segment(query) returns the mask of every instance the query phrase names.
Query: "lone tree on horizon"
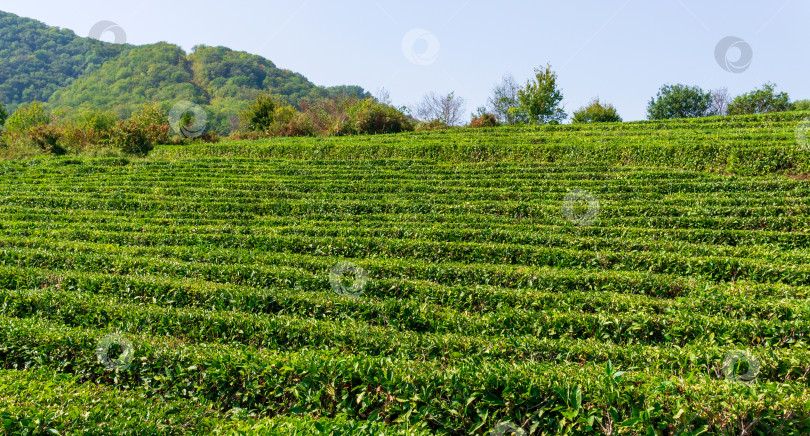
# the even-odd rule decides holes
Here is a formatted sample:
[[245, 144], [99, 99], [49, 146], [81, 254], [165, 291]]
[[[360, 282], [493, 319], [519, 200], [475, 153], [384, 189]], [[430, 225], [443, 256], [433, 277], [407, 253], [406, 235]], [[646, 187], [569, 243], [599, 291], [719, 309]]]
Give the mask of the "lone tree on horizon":
[[565, 119], [567, 116], [560, 104], [563, 99], [563, 95], [561, 91], [557, 86], [557, 75], [551, 68], [550, 63], [543, 68], [535, 68], [535, 79], [527, 81], [525, 88], [518, 91], [518, 97], [521, 109], [527, 114], [529, 122], [540, 124], [556, 124]]

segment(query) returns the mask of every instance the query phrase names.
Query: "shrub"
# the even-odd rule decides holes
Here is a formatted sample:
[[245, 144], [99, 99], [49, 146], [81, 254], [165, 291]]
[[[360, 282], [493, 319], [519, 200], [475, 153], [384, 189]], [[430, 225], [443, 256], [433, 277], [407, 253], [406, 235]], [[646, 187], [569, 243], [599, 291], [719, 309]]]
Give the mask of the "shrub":
[[439, 120], [432, 120], [434, 121], [421, 122], [416, 125], [415, 128], [416, 131], [428, 131], [437, 130], [450, 129], [450, 126], [443, 122]]
[[73, 151], [86, 151], [96, 146], [109, 143], [117, 123], [117, 117], [112, 112], [90, 111], [81, 115], [76, 122], [66, 121], [62, 122], [62, 141], [63, 145]]
[[327, 98], [321, 99], [314, 102], [306, 101], [301, 102], [301, 109], [308, 119], [312, 122], [313, 128], [316, 134], [330, 136], [346, 134], [345, 130], [349, 118], [348, 109], [357, 102], [357, 98], [343, 95], [338, 95]]
[[470, 126], [475, 128], [488, 127], [495, 127], [500, 125], [495, 115], [488, 113], [483, 113], [478, 116], [473, 118], [470, 123]]
[[129, 119], [118, 121], [111, 134], [109, 142], [113, 146], [128, 154], [145, 155], [154, 148], [155, 144], [166, 144], [170, 142], [168, 117], [156, 102], [145, 105]]
[[8, 147], [12, 150], [12, 154], [28, 156], [42, 152], [57, 154], [64, 154], [65, 150], [58, 143], [62, 135], [61, 129], [53, 124], [54, 118], [41, 103], [37, 102], [20, 106], [6, 121], [4, 135]]
[[83, 128], [99, 132], [111, 132], [114, 128], [117, 121], [117, 117], [115, 113], [95, 110], [91, 110], [80, 115], [78, 119], [79, 125]]
[[33, 127], [29, 132], [30, 139], [38, 146], [40, 150], [48, 154], [61, 155], [66, 154], [66, 149], [59, 144], [60, 139], [62, 136], [62, 130], [58, 125], [48, 123], [50, 124], [41, 125]]
[[154, 102], [142, 105], [138, 112], [132, 115], [130, 121], [135, 125], [131, 128], [141, 129], [149, 144], [153, 145], [170, 143], [170, 127], [167, 112], [161, 107], [159, 103]]
[[344, 131], [355, 134], [375, 134], [396, 133], [413, 130], [413, 126], [404, 113], [400, 110], [387, 104], [379, 103], [372, 98], [367, 98], [357, 102], [348, 109], [348, 118], [346, 122], [347, 126]]
[[296, 111], [292, 117], [278, 127], [277, 134], [280, 136], [315, 136], [315, 129], [312, 121], [306, 114]]
[[144, 127], [134, 119], [127, 119], [118, 122], [110, 140], [111, 145], [119, 149], [125, 153], [144, 156], [154, 148], [154, 144], [150, 141], [150, 135]]
[[5, 124], [5, 132], [13, 140], [19, 139], [25, 137], [29, 137], [35, 128], [48, 125], [52, 120], [52, 116], [44, 107], [41, 103], [35, 101], [29, 104], [20, 106], [17, 109], [8, 119]]
[[269, 94], [259, 96], [248, 108], [239, 113], [240, 128], [230, 136], [234, 139], [256, 139], [269, 136], [310, 136], [314, 134], [315, 130], [312, 122], [290, 105]]
[[621, 122], [622, 120], [614, 106], [610, 104], [602, 105], [598, 98], [592, 101], [587, 107], [583, 107], [573, 113], [572, 123], [578, 123], [605, 122]]
[[810, 100], [806, 99], [804, 100], [800, 100], [793, 102], [793, 110], [802, 111], [806, 111], [810, 110]]
[[216, 143], [221, 141], [222, 139], [220, 135], [215, 131], [206, 131], [198, 137], [203, 143]]
[[295, 118], [297, 110], [293, 107], [284, 103], [278, 102], [273, 111], [272, 116], [273, 122], [263, 131], [270, 136], [284, 136], [285, 126]]
[[228, 137], [229, 140], [257, 140], [267, 136], [264, 133], [256, 131], [249, 131], [238, 129], [231, 132]]
[[512, 107], [507, 110], [507, 118], [509, 124], [525, 124], [529, 123], [530, 118], [528, 113], [524, 108], [520, 107]]

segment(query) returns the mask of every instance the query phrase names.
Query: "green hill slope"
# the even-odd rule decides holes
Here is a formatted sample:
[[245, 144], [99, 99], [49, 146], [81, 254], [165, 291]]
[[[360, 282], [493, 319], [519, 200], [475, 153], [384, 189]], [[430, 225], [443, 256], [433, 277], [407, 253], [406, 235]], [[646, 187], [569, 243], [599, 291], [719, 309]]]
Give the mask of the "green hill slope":
[[121, 116], [129, 115], [132, 108], [145, 102], [166, 100], [180, 98], [197, 101], [204, 100], [205, 95], [200, 87], [192, 83], [193, 77], [185, 53], [181, 48], [165, 43], [134, 48], [121, 56], [109, 61], [96, 71], [75, 81], [64, 89], [55, 92], [49, 101], [55, 109], [113, 110]]
[[[461, 129], [428, 133], [305, 139], [287, 138], [209, 146], [161, 147], [145, 159], [50, 158], [0, 163], [0, 417], [8, 433], [18, 434], [27, 422], [65, 434], [175, 434], [494, 435], [513, 434], [732, 435], [747, 427], [751, 435], [810, 435], [810, 182], [771, 174], [808, 167], [807, 151], [793, 133], [807, 112], [744, 117], [543, 128]], [[697, 169], [729, 169], [767, 174], [763, 176], [717, 174]]]
[[78, 77], [95, 71], [108, 60], [128, 51], [131, 46], [110, 44], [87, 38], [80, 37], [70, 30], [49, 27], [38, 21], [0, 11], [0, 101], [13, 110], [18, 104], [35, 100], [46, 101], [57, 90], [69, 84]]
[[283, 96], [289, 103], [296, 104], [304, 98], [315, 99], [339, 92], [347, 92], [360, 95], [367, 94], [359, 87], [338, 87], [329, 89], [317, 86], [300, 74], [278, 68], [270, 61], [262, 57], [221, 47], [196, 46], [189, 56], [179, 47], [166, 42], [136, 47], [104, 64], [101, 68], [76, 80], [65, 88], [55, 92], [49, 102], [54, 109], [78, 112], [89, 110], [114, 111], [119, 117], [127, 117], [144, 102], [157, 101], [169, 107], [179, 101], [188, 100], [203, 106], [208, 114], [209, 129], [224, 133], [228, 132], [239, 111], [262, 92], [270, 92]]
[[208, 129], [227, 134], [239, 110], [260, 93], [273, 92], [296, 106], [302, 99], [315, 99], [339, 93], [367, 96], [367, 92], [358, 86], [319, 87], [300, 74], [279, 68], [272, 62], [260, 56], [221, 47], [196, 46], [189, 55], [180, 47], [164, 42], [142, 46], [116, 45], [76, 36], [72, 31], [49, 27], [36, 21], [0, 11], [0, 101], [13, 110], [18, 104], [35, 100], [46, 101], [52, 109], [64, 111], [68, 117], [75, 117], [83, 111], [94, 110], [112, 111], [122, 117], [129, 116], [141, 103], [158, 101], [168, 108], [183, 99], [205, 106], [209, 119]]

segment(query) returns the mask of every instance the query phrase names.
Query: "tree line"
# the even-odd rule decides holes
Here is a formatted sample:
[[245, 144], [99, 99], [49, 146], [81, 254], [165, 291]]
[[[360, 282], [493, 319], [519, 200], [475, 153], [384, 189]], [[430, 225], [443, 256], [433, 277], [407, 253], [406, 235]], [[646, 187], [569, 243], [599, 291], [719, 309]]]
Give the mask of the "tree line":
[[[761, 87], [731, 98], [727, 88], [705, 91], [700, 87], [681, 84], [665, 84], [658, 91], [657, 95], [651, 98], [647, 106], [647, 119], [652, 120], [714, 116], [757, 114], [796, 110], [810, 110], [810, 100], [791, 101], [786, 92], [776, 92], [776, 84], [766, 83]], [[505, 75], [493, 88], [485, 106], [479, 108], [472, 114], [469, 126], [474, 127], [528, 124], [558, 124], [569, 117], [562, 106], [563, 94], [557, 83], [558, 77], [549, 64], [534, 70], [534, 77], [520, 85], [511, 74]], [[452, 92], [444, 96], [439, 96], [434, 93], [427, 94], [412, 110], [421, 120], [445, 127], [462, 124], [464, 120], [463, 110], [464, 100]], [[571, 117], [571, 123], [616, 122], [623, 121], [614, 105], [602, 101], [597, 97], [588, 104], [574, 111]]]
[[[659, 90], [656, 96], [652, 97], [647, 106], [647, 119], [652, 120], [714, 116], [757, 114], [796, 110], [810, 110], [810, 100], [791, 101], [787, 93], [776, 91], [776, 84], [766, 83], [761, 87], [732, 98], [726, 88], [706, 92], [700, 87], [681, 84], [665, 84]], [[484, 111], [489, 111], [500, 124], [556, 124], [567, 118], [561, 104], [563, 97], [557, 83], [557, 76], [549, 65], [535, 70], [535, 77], [522, 86], [509, 73], [493, 88], [486, 107], [480, 108], [473, 118], [480, 117]], [[572, 123], [609, 122], [622, 122], [616, 107], [595, 97], [589, 104], [574, 111], [571, 118]]]
[[[445, 95], [430, 93], [412, 107], [397, 107], [392, 104], [388, 92], [383, 89], [375, 96], [349, 88], [346, 92], [334, 93], [319, 99], [301, 99], [296, 106], [280, 94], [262, 93], [234, 117], [228, 138], [235, 140], [285, 136], [331, 136], [392, 133], [453, 128], [464, 123], [464, 99], [451, 92]], [[8, 158], [34, 155], [38, 153], [59, 154], [88, 152], [105, 153], [147, 154], [156, 144], [187, 144], [193, 141], [218, 142], [221, 138], [214, 128], [189, 137], [190, 127], [207, 121], [195, 118], [208, 113], [200, 106], [197, 111], [186, 110], [178, 120], [171, 120], [165, 103], [144, 103], [129, 118], [121, 119], [111, 112], [91, 110], [74, 117], [66, 117], [63, 110], [54, 114], [44, 105], [35, 102], [19, 106], [9, 117], [0, 103], [0, 148]], [[810, 100], [791, 101], [787, 93], [776, 91], [776, 85], [767, 82], [760, 88], [731, 98], [726, 88], [707, 92], [697, 86], [664, 84], [646, 106], [649, 120], [766, 113], [795, 110], [810, 110]], [[562, 105], [563, 93], [559, 86], [557, 73], [548, 64], [534, 70], [534, 76], [521, 85], [509, 74], [493, 87], [488, 103], [473, 113], [467, 125], [471, 127], [529, 124], [558, 124], [569, 118]], [[614, 105], [595, 99], [572, 113], [572, 123], [622, 122]]]

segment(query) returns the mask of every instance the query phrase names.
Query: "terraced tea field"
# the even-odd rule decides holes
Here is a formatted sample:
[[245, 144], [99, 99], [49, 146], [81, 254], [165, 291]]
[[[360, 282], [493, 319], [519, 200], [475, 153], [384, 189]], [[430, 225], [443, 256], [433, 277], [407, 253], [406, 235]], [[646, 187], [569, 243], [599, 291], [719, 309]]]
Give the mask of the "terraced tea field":
[[[806, 167], [806, 151], [795, 149], [794, 118], [748, 117], [711, 124], [671, 122], [539, 129], [503, 129], [320, 140], [295, 140], [157, 149], [149, 159], [38, 160], [0, 163], [0, 418], [7, 433], [58, 431], [62, 434], [499, 434], [805, 434], [810, 431], [810, 232], [810, 182], [772, 174], [779, 169]], [[731, 164], [747, 177], [700, 170], [728, 171]]]

